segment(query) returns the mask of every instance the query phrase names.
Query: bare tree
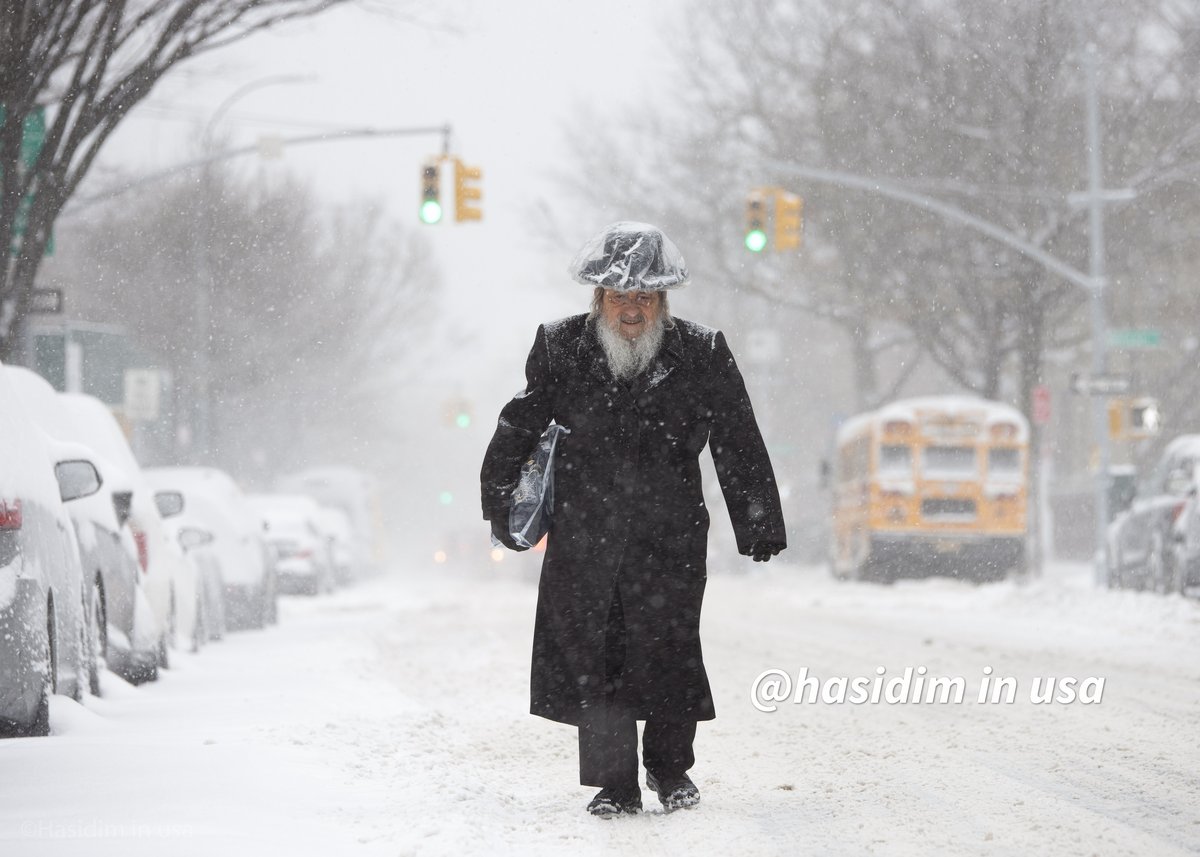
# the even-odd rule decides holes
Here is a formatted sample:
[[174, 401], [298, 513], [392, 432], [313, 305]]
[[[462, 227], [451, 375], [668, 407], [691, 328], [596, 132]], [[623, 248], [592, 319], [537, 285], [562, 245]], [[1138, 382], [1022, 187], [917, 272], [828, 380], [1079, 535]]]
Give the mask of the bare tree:
[[[35, 278], [57, 216], [89, 170], [107, 139], [134, 107], [178, 64], [289, 20], [319, 12], [346, 0], [0, 0], [0, 101], [5, 113], [0, 129], [0, 237], [7, 249], [0, 269], [0, 360], [9, 358], [20, 339]], [[45, 116], [41, 150], [28, 147], [22, 152], [26, 121]]]
[[[407, 232], [367, 201], [326, 214], [308, 189], [292, 180], [242, 179], [229, 166], [151, 186], [136, 208], [114, 206], [72, 227], [71, 240], [55, 272], [72, 301], [89, 320], [123, 324], [141, 349], [154, 357], [181, 382], [176, 420], [191, 423], [198, 350], [205, 347], [211, 365], [212, 459], [234, 472], [250, 474], [327, 459], [332, 449], [361, 466], [407, 431], [397, 405], [397, 391], [419, 370], [426, 333], [437, 310], [440, 280], [429, 249], [416, 233]], [[207, 337], [197, 336], [195, 315], [196, 277], [199, 270], [211, 272], [213, 321]], [[200, 219], [210, 224], [203, 244], [195, 240]]]

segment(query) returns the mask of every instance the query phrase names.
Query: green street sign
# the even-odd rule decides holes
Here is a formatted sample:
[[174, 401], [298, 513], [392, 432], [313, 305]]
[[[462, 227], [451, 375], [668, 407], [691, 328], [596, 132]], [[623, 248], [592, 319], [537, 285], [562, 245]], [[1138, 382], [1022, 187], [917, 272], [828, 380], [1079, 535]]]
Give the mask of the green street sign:
[[[45, 108], [38, 105], [23, 119], [20, 161], [21, 167], [26, 170], [32, 168], [36, 162], [44, 144], [46, 131]], [[21, 240], [25, 235], [29, 212], [33, 202], [33, 194], [27, 194], [19, 202], [11, 232], [10, 252], [14, 255], [19, 253]], [[48, 239], [45, 255], [53, 255], [54, 250], [53, 234]], [[0, 104], [0, 127], [4, 124], [7, 113], [4, 105]]]
[[[21, 146], [21, 163], [26, 168], [32, 167], [36, 161], [44, 144], [46, 130], [45, 107], [39, 106], [24, 117]], [[4, 124], [7, 115], [4, 105], [0, 104], [0, 127]]]
[[35, 163], [41, 151], [45, 138], [46, 127], [45, 118], [45, 108], [39, 106], [31, 113], [26, 116], [24, 122], [21, 153], [22, 163], [27, 168], [31, 168]]
[[1161, 331], [1150, 329], [1117, 329], [1109, 331], [1108, 344], [1111, 348], [1130, 350], [1153, 349], [1161, 347], [1162, 341]]

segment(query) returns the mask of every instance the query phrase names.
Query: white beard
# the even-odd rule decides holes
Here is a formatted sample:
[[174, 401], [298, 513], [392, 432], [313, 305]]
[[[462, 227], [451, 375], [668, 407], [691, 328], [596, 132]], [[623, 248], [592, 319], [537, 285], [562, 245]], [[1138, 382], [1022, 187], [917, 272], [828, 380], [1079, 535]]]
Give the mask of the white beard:
[[662, 344], [664, 333], [663, 320], [661, 314], [649, 329], [641, 335], [631, 340], [609, 325], [603, 317], [597, 318], [597, 333], [611, 370], [617, 379], [626, 381], [645, 371], [650, 365], [658, 353]]

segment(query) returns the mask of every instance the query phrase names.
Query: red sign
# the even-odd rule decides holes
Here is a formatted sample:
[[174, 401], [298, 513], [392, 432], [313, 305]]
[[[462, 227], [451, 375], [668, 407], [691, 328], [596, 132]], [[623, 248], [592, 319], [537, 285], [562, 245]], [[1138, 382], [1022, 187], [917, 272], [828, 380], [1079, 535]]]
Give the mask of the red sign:
[[1049, 423], [1051, 415], [1051, 391], [1046, 385], [1038, 385], [1032, 389], [1032, 402], [1031, 415], [1034, 423], [1038, 425], [1045, 425]]

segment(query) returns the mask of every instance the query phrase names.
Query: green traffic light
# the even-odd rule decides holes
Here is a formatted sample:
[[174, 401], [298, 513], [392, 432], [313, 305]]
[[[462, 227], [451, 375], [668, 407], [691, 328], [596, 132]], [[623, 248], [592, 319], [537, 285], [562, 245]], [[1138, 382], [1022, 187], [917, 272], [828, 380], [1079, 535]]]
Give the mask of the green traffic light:
[[442, 214], [442, 209], [440, 204], [437, 200], [429, 199], [423, 202], [420, 208], [419, 213], [420, 220], [427, 224], [434, 224], [440, 221]]
[[760, 252], [766, 247], [767, 241], [766, 233], [761, 229], [754, 229], [746, 233], [744, 241], [746, 248], [751, 251], [756, 253]]
[[453, 494], [449, 491], [442, 491], [439, 495], [439, 502], [443, 505], [451, 505], [453, 502]]
[[455, 421], [457, 427], [464, 429], [469, 428], [471, 419], [469, 413], [461, 412], [456, 416]]

